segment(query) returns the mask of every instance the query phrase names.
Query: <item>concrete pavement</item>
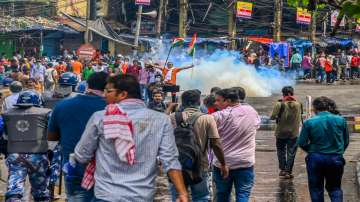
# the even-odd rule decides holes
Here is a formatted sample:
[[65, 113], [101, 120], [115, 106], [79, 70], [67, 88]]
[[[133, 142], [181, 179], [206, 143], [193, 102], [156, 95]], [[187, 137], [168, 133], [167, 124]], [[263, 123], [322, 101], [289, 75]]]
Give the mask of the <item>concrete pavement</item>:
[[[306, 154], [300, 149], [298, 150], [294, 167], [294, 180], [285, 180], [278, 177], [279, 172], [276, 152], [275, 143], [275, 138], [272, 131], [259, 131], [257, 135], [256, 162], [255, 168], [256, 174], [256, 182], [250, 199], [254, 202], [307, 202], [311, 201], [310, 198], [307, 183], [307, 178], [306, 167], [304, 159]], [[344, 201], [349, 202], [355, 202], [360, 201], [360, 199], [358, 195], [356, 179], [356, 164], [359, 159], [360, 147], [360, 134], [355, 133], [351, 135], [349, 148], [347, 150], [344, 156], [346, 160], [345, 170], [342, 183], [344, 194]], [[326, 201], [330, 201], [326, 193], [325, 191]]]

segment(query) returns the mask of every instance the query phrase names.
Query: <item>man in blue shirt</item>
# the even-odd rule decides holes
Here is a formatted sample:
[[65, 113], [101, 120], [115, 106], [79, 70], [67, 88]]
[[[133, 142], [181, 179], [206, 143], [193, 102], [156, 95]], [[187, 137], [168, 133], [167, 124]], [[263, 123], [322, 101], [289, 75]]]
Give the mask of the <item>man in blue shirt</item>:
[[[106, 84], [107, 74], [103, 72], [99, 72], [91, 75], [87, 81], [88, 85], [88, 89], [84, 95], [79, 95], [62, 101], [57, 104], [54, 109], [49, 123], [48, 132], [48, 139], [51, 141], [56, 141], [60, 140], [60, 144], [63, 152], [63, 163], [68, 162], [70, 153], [73, 153], [76, 145], [80, 139], [82, 134], [89, 119], [93, 113], [104, 109], [106, 105], [105, 99], [103, 97], [103, 92]], [[83, 175], [85, 169], [85, 165], [81, 165], [76, 167], [72, 175], [65, 175], [65, 186], [68, 202], [80, 201], [87, 202], [93, 198], [93, 190], [87, 191], [81, 187], [81, 183]]]
[[349, 134], [346, 121], [343, 117], [329, 112], [331, 108], [329, 104], [329, 98], [325, 97], [320, 97], [313, 100], [313, 105], [316, 115], [304, 122], [298, 142], [299, 147], [308, 153], [308, 154], [305, 160], [306, 161], [308, 177], [308, 182], [311, 199], [314, 202], [324, 202], [324, 181], [326, 181], [325, 187], [328, 192], [331, 201], [342, 201], [343, 197], [343, 193], [341, 187], [341, 181], [344, 169], [345, 162], [343, 155], [349, 143]]

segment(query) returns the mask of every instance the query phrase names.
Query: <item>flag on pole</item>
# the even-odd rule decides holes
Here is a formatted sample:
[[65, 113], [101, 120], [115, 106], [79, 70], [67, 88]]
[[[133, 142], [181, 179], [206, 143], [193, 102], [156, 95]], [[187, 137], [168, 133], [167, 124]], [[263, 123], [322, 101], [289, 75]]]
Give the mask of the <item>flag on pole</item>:
[[178, 46], [182, 45], [184, 42], [184, 38], [183, 38], [177, 37], [179, 38], [174, 38], [173, 42], [172, 43], [172, 47], [171, 45], [172, 48]]
[[194, 34], [191, 41], [189, 45], [188, 54], [191, 56], [193, 56], [195, 52], [195, 45], [197, 38], [197, 33], [194, 33]]

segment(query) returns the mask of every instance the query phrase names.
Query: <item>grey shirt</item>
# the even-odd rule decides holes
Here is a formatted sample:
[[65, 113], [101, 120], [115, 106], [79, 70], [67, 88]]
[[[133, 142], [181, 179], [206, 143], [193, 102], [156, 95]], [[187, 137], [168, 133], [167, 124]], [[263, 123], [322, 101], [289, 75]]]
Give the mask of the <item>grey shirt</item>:
[[88, 122], [85, 130], [80, 140], [75, 149], [75, 154], [76, 160], [82, 163], [89, 162], [96, 152], [95, 191], [95, 196], [100, 199], [113, 202], [123, 202], [127, 201], [138, 202], [142, 202], [153, 201], [155, 190], [155, 178], [157, 174], [157, 156], [159, 157], [165, 171], [168, 172], [170, 169], [181, 170], [181, 166], [178, 160], [178, 152], [170, 119], [167, 115], [147, 109], [145, 104], [141, 100], [133, 99], [128, 99], [123, 101], [119, 104], [132, 121], [134, 126], [135, 156], [135, 164], [131, 166], [120, 161], [116, 154], [113, 140], [105, 139], [103, 132], [103, 120], [105, 111], [95, 112]]

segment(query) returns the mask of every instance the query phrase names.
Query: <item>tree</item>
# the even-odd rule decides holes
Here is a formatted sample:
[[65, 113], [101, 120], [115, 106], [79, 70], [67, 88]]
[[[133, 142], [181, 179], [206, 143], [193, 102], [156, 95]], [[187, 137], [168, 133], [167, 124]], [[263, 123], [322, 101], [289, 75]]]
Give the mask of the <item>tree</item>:
[[288, 0], [288, 3], [293, 6], [297, 6], [301, 5], [308, 8], [308, 10], [312, 11], [316, 10], [320, 6], [328, 6], [334, 9], [339, 10], [339, 14], [337, 18], [337, 20], [330, 35], [335, 36], [341, 22], [341, 21], [345, 15], [349, 18], [360, 18], [360, 0]]

